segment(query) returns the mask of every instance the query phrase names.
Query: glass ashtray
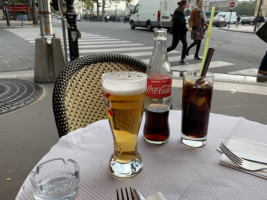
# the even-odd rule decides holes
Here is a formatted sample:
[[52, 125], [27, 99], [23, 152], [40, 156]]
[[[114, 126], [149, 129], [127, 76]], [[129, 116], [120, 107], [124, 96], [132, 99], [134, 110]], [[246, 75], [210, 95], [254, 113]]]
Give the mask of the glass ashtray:
[[79, 172], [79, 166], [77, 162], [72, 159], [66, 160], [62, 158], [55, 159], [49, 160], [40, 164], [31, 172], [30, 177], [30, 181], [33, 187], [34, 191], [34, 200], [60, 200], [71, 199], [75, 195], [79, 188], [80, 181]]

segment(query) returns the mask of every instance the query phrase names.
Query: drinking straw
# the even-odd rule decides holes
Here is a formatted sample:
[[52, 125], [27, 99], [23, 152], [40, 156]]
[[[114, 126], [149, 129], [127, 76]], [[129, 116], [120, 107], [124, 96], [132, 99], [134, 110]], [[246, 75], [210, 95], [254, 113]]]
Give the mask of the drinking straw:
[[204, 65], [201, 72], [200, 76], [205, 76], [208, 70], [209, 65], [213, 55], [214, 51], [214, 50], [213, 48], [209, 48], [207, 53]]
[[203, 56], [201, 67], [200, 72], [200, 76], [202, 73], [202, 69], [203, 71], [204, 64], [206, 57], [208, 49], [210, 38], [211, 31], [213, 20], [214, 13], [215, 9], [215, 7], [212, 7], [210, 19], [208, 30], [206, 42]]

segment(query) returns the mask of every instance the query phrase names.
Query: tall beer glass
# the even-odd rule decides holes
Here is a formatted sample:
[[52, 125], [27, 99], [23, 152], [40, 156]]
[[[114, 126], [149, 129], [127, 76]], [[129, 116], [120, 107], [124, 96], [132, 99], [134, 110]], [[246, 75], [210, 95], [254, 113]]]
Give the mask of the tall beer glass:
[[102, 75], [102, 84], [104, 99], [108, 117], [114, 140], [114, 152], [110, 159], [109, 170], [112, 175], [119, 177], [131, 177], [137, 175], [142, 170], [143, 164], [140, 156], [137, 150], [137, 142], [138, 134], [143, 113], [143, 108], [146, 91], [147, 75], [139, 72], [131, 72], [122, 71], [118, 72], [111, 72]]

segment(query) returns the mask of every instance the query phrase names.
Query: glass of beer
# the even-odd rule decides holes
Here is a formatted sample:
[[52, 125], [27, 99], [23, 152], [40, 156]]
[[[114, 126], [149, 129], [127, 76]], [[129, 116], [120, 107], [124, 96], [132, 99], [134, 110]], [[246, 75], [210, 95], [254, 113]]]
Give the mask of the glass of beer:
[[137, 72], [120, 71], [118, 72], [110, 72], [102, 75], [102, 86], [105, 104], [110, 125], [113, 134], [114, 142], [114, 152], [109, 163], [109, 170], [112, 175], [119, 177], [131, 177], [140, 173], [143, 167], [142, 159], [137, 151], [137, 142], [138, 134], [143, 114], [144, 103], [146, 92], [147, 76], [145, 73]]
[[211, 103], [213, 90], [213, 84], [214, 76], [210, 73], [205, 76], [200, 77], [198, 73], [185, 72], [183, 78], [182, 106], [182, 135], [181, 139], [182, 143], [192, 147], [200, 147], [205, 145], [207, 140], [207, 135], [209, 119]]

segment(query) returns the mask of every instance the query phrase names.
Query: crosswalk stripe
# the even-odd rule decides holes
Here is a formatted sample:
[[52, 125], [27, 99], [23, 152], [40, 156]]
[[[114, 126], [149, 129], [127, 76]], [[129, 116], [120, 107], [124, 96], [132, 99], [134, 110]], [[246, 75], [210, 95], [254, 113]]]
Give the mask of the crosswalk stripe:
[[[168, 61], [171, 62], [180, 61], [181, 57], [181, 55], [176, 55], [178, 56], [168, 56]], [[186, 60], [193, 59], [194, 55], [189, 55], [191, 56], [187, 56], [186, 59]], [[172, 51], [170, 52], [167, 53], [169, 54], [178, 53], [182, 53], [179, 51], [174, 51], [176, 52]], [[148, 63], [150, 59], [142, 59], [143, 62]]]
[[120, 44], [129, 43], [133, 43], [130, 41], [109, 41], [101, 42], [103, 41], [92, 42], [88, 42], [81, 40], [79, 40], [79, 43], [85, 44], [89, 44], [87, 45], [92, 44]]
[[[149, 56], [153, 55], [152, 54], [152, 52], [150, 51], [148, 52], [139, 52], [127, 53], [123, 53], [121, 54], [126, 55], [134, 57]], [[167, 54], [170, 54], [179, 53], [177, 52], [179, 51], [172, 51]]]
[[[77, 39], [80, 40], [88, 40], [89, 39], [90, 40], [99, 39], [103, 40], [101, 39], [108, 39], [111, 37], [107, 37], [103, 36], [104, 37], [89, 37], [85, 39]], [[30, 37], [25, 37], [27, 38], [23, 38], [28, 41], [28, 40], [32, 40], [37, 38], [41, 38], [39, 37], [32, 38]], [[51, 39], [52, 37], [51, 38], [47, 38], [47, 39]], [[59, 37], [59, 38], [63, 39], [60, 37]]]
[[[79, 43], [82, 41], [87, 42], [102, 41], [119, 41], [119, 39], [87, 39], [85, 40], [78, 40], [78, 44]], [[27, 40], [31, 43], [35, 43], [35, 40]], [[60, 40], [63, 42], [63, 39]], [[67, 40], [66, 40], [67, 42], [69, 41]]]
[[231, 71], [233, 72], [228, 72], [228, 74], [235, 75], [241, 75], [252, 76], [256, 76], [258, 73], [258, 68], [251, 68], [243, 70]]
[[101, 52], [118, 52], [129, 51], [142, 50], [149, 49], [153, 49], [153, 47], [132, 47], [130, 48], [122, 48], [106, 49], [93, 49], [81, 50], [78, 52], [82, 53], [86, 53]]
[[124, 44], [115, 44], [99, 45], [84, 45], [83, 43], [79, 43], [79, 49], [92, 48], [100, 48], [115, 47], [123, 47], [128, 46], [126, 47], [133, 46], [143, 46], [145, 45], [140, 43]]
[[[171, 68], [172, 70], [183, 71], [190, 71], [199, 70], [201, 67], [201, 63], [196, 63], [194, 64], [184, 65], [176, 66], [172, 66]], [[227, 66], [233, 65], [235, 64], [227, 62], [221, 61], [212, 61], [209, 68], [215, 68]]]

